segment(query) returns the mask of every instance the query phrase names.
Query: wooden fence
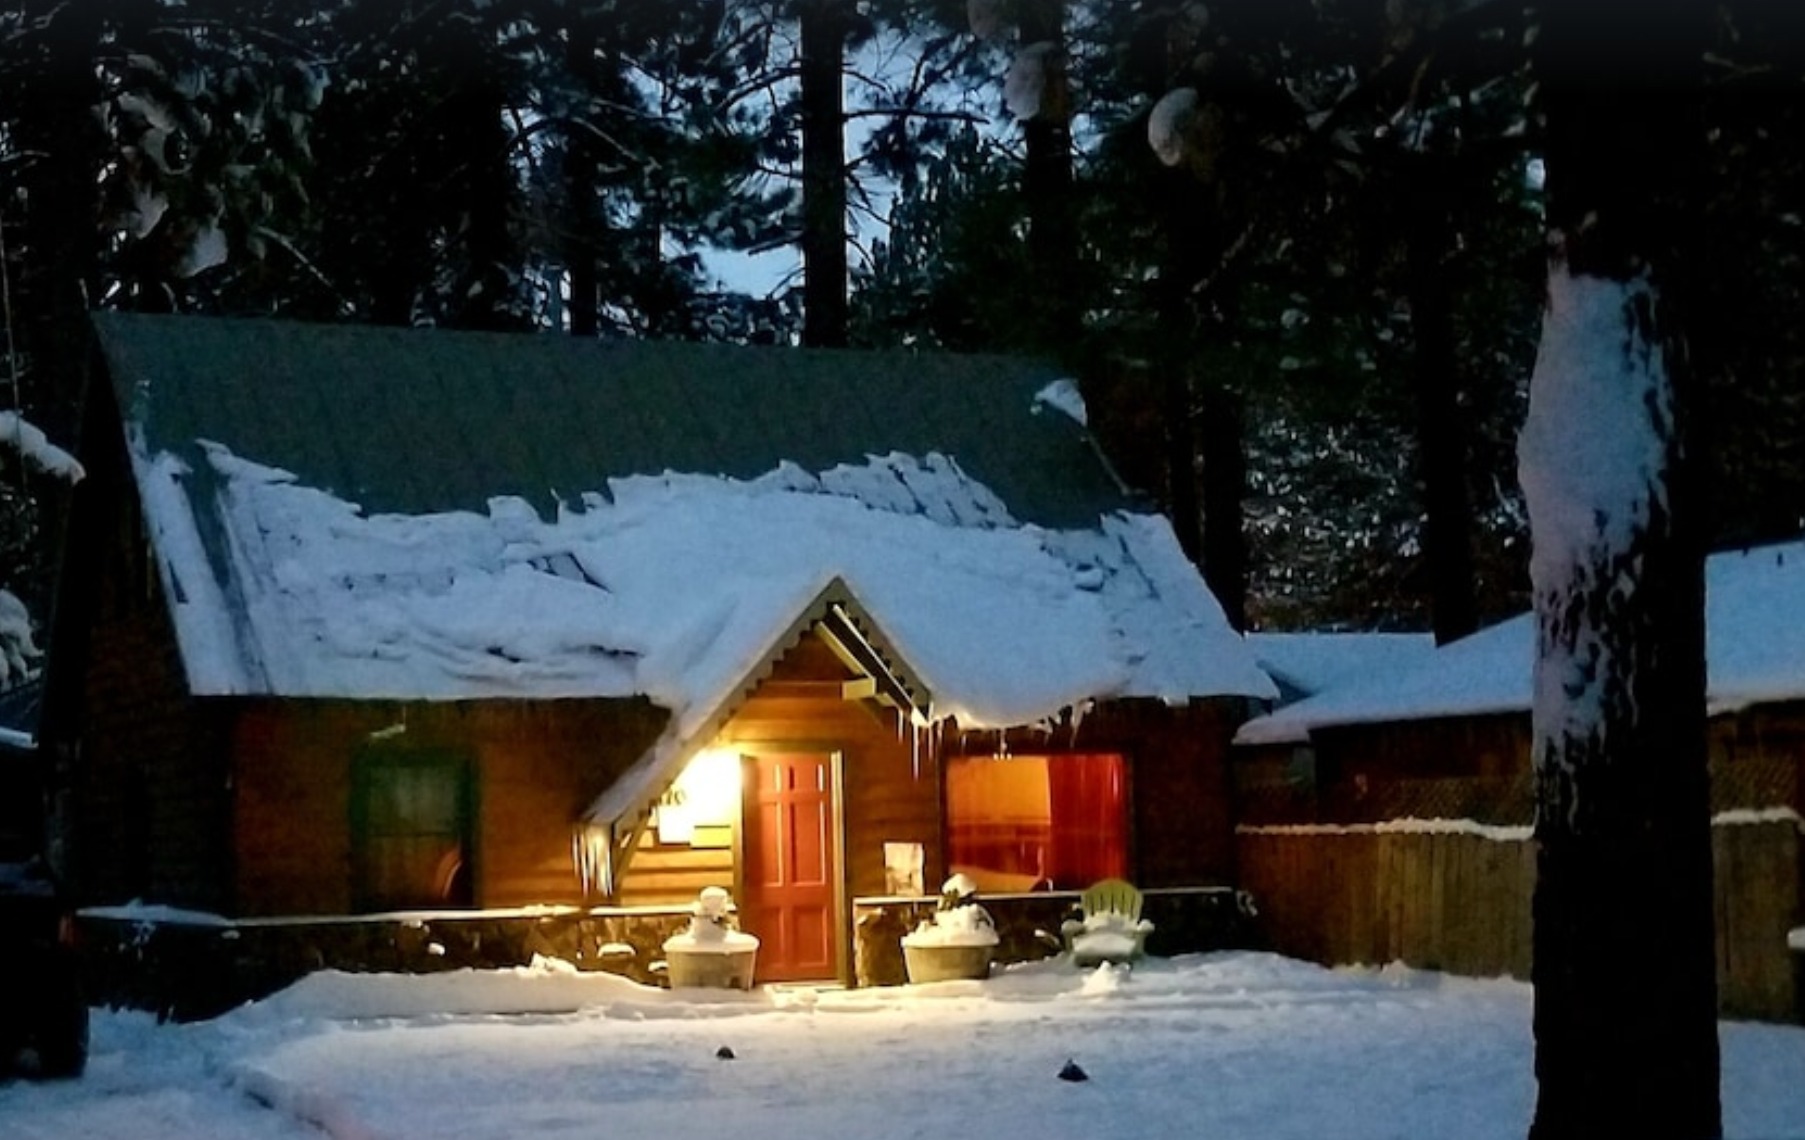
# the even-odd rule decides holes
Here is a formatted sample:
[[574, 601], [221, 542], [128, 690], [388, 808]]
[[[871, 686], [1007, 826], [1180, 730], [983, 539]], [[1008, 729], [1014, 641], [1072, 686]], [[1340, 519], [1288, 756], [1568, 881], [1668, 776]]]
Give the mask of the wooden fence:
[[[1526, 829], [1481, 829], [1460, 826], [1383, 824], [1345, 827], [1244, 827], [1237, 835], [1238, 879], [1260, 907], [1258, 924], [1275, 951], [1330, 964], [1381, 964], [1393, 961], [1464, 975], [1529, 977], [1535, 854]], [[1726, 1016], [1795, 1021], [1800, 1009], [1786, 931], [1800, 922], [1801, 834], [1797, 818], [1756, 818], [1713, 826], [1719, 1001]], [[1658, 923], [1651, 923], [1650, 937], [1659, 937]]]

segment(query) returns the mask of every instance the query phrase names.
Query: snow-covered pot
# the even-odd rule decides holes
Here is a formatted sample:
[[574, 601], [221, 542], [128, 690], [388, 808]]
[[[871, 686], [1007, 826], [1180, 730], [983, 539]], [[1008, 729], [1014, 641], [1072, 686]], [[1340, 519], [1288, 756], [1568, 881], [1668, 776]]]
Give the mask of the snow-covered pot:
[[726, 891], [718, 887], [705, 888], [692, 908], [693, 915], [688, 929], [667, 939], [663, 944], [669, 984], [673, 988], [727, 988], [749, 990], [752, 986], [759, 939], [735, 929], [732, 903]]
[[992, 917], [975, 899], [975, 886], [964, 875], [955, 875], [943, 886], [941, 907], [914, 931], [901, 939], [908, 980], [916, 984], [951, 980], [987, 978], [998, 937]]
[[928, 945], [911, 944], [905, 937], [903, 950], [908, 981], [914, 985], [951, 980], [986, 979], [989, 975], [994, 946]]
[[725, 951], [703, 951], [666, 947], [667, 977], [671, 988], [704, 988], [748, 990], [752, 988], [756, 959], [756, 939], [751, 947]]

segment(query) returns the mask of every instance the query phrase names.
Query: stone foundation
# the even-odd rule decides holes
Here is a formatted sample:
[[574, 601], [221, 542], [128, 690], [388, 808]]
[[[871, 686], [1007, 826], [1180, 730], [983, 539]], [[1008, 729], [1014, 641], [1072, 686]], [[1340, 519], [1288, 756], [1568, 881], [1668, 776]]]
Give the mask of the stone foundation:
[[[330, 918], [225, 920], [206, 917], [151, 917], [97, 908], [78, 917], [89, 998], [97, 1004], [152, 1010], [165, 1019], [188, 1020], [210, 1017], [278, 991], [314, 971], [433, 973], [466, 968], [489, 969], [526, 965], [537, 955], [659, 986], [668, 985], [666, 973], [651, 966], [664, 960], [663, 942], [688, 928], [693, 910], [687, 906], [667, 910], [623, 909], [447, 913]], [[1156, 925], [1146, 942], [1149, 955], [1160, 956], [1255, 945], [1253, 922], [1237, 892], [1228, 888], [1148, 889], [1143, 914]], [[854, 900], [856, 985], [904, 985], [907, 976], [900, 939], [936, 909], [932, 898], [862, 898]], [[1080, 897], [1075, 891], [983, 896], [1000, 936], [993, 960], [998, 966], [1054, 956], [1060, 952], [1059, 925], [1074, 913]]]
[[666, 985], [663, 972], [650, 967], [664, 959], [663, 940], [687, 928], [692, 913], [687, 906], [664, 911], [598, 909], [538, 913], [482, 912], [324, 919], [250, 920], [147, 918], [100, 910], [78, 916], [79, 933], [90, 1000], [98, 1004], [152, 1010], [165, 1019], [189, 1020], [210, 1017], [283, 988], [314, 971], [433, 973], [465, 968], [490, 969], [529, 964], [535, 955], [571, 962], [580, 969], [611, 972], [650, 985]]

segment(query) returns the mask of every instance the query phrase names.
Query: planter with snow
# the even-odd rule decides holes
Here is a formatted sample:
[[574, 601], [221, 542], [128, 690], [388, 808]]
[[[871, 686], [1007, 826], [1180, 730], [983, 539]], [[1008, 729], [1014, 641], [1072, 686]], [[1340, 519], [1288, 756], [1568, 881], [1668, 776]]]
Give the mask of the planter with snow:
[[908, 980], [914, 984], [953, 980], [984, 979], [988, 977], [993, 953], [999, 941], [993, 920], [987, 911], [975, 901], [975, 885], [966, 875], [956, 874], [943, 885], [940, 907], [933, 916], [901, 940]]
[[759, 939], [734, 928], [733, 909], [727, 890], [711, 886], [701, 892], [687, 930], [668, 938], [663, 944], [669, 984], [673, 988], [724, 988], [749, 990], [752, 986]]

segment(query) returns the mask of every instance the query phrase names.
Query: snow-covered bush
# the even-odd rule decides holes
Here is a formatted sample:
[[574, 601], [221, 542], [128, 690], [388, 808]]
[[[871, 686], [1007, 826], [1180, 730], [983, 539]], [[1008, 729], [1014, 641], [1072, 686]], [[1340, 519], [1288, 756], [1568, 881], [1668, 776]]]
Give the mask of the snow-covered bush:
[[999, 940], [994, 921], [986, 909], [976, 901], [976, 884], [967, 876], [961, 873], [952, 876], [943, 884], [940, 903], [935, 913], [921, 922], [915, 931], [902, 937], [904, 947], [942, 946], [983, 947], [996, 946]]
[[[22, 682], [34, 671], [41, 652], [34, 641], [32, 621], [24, 602], [8, 589], [0, 588], [0, 689]], [[84, 476], [83, 468], [73, 456], [50, 442], [45, 433], [16, 412], [0, 412], [0, 448], [17, 454], [29, 465], [72, 484]]]
[[728, 892], [723, 888], [712, 886], [703, 889], [693, 907], [688, 929], [667, 939], [662, 946], [668, 954], [671, 950], [726, 953], [755, 950], [759, 945], [758, 938], [737, 930], [736, 909]]

